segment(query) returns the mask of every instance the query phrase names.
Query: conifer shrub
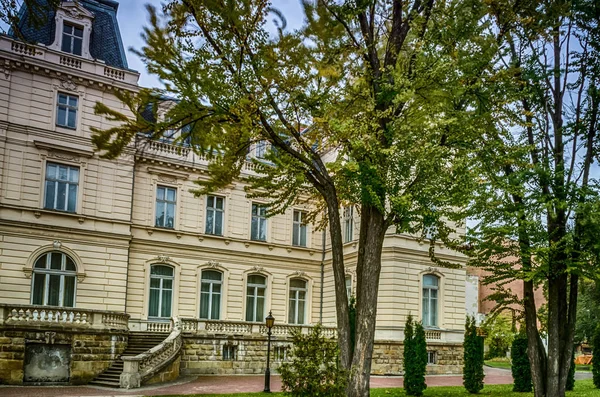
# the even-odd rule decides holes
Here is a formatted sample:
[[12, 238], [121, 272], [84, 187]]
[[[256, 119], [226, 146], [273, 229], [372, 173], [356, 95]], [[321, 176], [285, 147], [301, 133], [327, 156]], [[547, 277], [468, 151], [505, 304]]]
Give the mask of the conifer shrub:
[[283, 363], [279, 368], [282, 384], [282, 389], [294, 397], [345, 397], [345, 390], [348, 380], [348, 373], [339, 362], [339, 351], [337, 343], [334, 339], [327, 338], [323, 334], [321, 325], [317, 324], [308, 334], [304, 335], [298, 330], [292, 332], [293, 346], [291, 352], [291, 362]]
[[512, 344], [511, 354], [512, 362], [511, 370], [514, 381], [513, 390], [515, 392], [532, 392], [532, 381], [531, 376], [530, 363], [527, 352], [528, 344], [528, 340], [526, 334], [520, 333], [514, 340]]
[[592, 368], [593, 380], [595, 387], [600, 389], [600, 323], [596, 328], [592, 342], [593, 350]]
[[463, 384], [469, 393], [477, 393], [483, 389], [484, 383], [483, 384], [484, 375], [483, 368], [484, 360], [483, 338], [477, 335], [477, 330], [474, 317], [467, 316], [464, 343], [464, 352]]
[[404, 362], [404, 376], [403, 383], [406, 394], [410, 396], [422, 396], [423, 392], [426, 388], [425, 377], [427, 361], [427, 349], [424, 329], [420, 322], [414, 323], [411, 315], [409, 315], [405, 327], [404, 350], [403, 354]]

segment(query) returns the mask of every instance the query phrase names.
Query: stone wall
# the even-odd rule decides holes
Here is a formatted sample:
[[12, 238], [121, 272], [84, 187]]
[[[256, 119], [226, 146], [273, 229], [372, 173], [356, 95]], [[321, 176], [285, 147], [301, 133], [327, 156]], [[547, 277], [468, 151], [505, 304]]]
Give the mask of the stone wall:
[[125, 333], [119, 332], [88, 332], [80, 330], [58, 330], [46, 331], [11, 329], [0, 329], [0, 384], [20, 385], [24, 383], [25, 347], [30, 344], [53, 345], [60, 345], [69, 346], [71, 353], [68, 371], [68, 383], [75, 385], [86, 384], [107, 368], [115, 358], [123, 352], [127, 344], [127, 337]]
[[[436, 342], [427, 342], [427, 348], [428, 352], [434, 352], [436, 364], [427, 364], [427, 374], [458, 374], [462, 373], [463, 357], [463, 349], [461, 344], [452, 344]], [[394, 341], [377, 341], [374, 347], [372, 367], [372, 374], [381, 375], [403, 375], [403, 343]]]
[[163, 369], [157, 374], [148, 380], [142, 383], [144, 386], [154, 384], [168, 382], [176, 380], [180, 376], [180, 371], [181, 355], [176, 358], [173, 362]]
[[[237, 337], [213, 335], [185, 336], [181, 360], [181, 375], [227, 374], [263, 374], [266, 367], [266, 340], [263, 336]], [[377, 341], [375, 345], [373, 354], [372, 375], [403, 375], [403, 343], [394, 341]], [[427, 366], [427, 374], [462, 374], [463, 349], [461, 344], [435, 343], [428, 343], [428, 351], [435, 352], [436, 363]], [[290, 341], [284, 338], [277, 338], [271, 341], [271, 369], [276, 373], [280, 363], [289, 351]]]

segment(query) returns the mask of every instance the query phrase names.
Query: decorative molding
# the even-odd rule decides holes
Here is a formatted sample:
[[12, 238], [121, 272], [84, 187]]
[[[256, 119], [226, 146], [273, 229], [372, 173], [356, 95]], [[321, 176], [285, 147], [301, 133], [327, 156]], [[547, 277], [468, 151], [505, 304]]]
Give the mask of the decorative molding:
[[206, 265], [211, 268], [217, 268], [222, 265], [217, 261], [211, 260], [207, 262]]
[[292, 274], [298, 277], [304, 277], [306, 276], [306, 272], [298, 270], [292, 273]]
[[54, 344], [55, 342], [55, 340], [56, 332], [45, 332], [44, 335], [44, 339], [46, 344]]
[[162, 174], [158, 176], [157, 179], [159, 182], [170, 183], [175, 183], [177, 182], [177, 178], [164, 175], [163, 176]]
[[155, 260], [160, 263], [165, 263], [169, 261], [171, 257], [161, 254], [157, 256]]
[[77, 162], [81, 162], [80, 157], [93, 157], [94, 153], [91, 149], [78, 145], [67, 145], [55, 142], [50, 142], [38, 140], [34, 140], [34, 145], [39, 149], [43, 149], [48, 150], [47, 157], [55, 158]]
[[53, 247], [56, 249], [60, 249], [62, 245], [62, 242], [59, 240], [54, 240], [53, 243]]
[[252, 270], [256, 272], [262, 272], [264, 271], [264, 267], [256, 265], [254, 266], [252, 266], [251, 269]]
[[160, 178], [166, 178], [162, 181], [174, 183], [179, 179], [187, 180], [189, 176], [189, 173], [187, 173], [170, 169], [166, 169], [155, 167], [148, 166], [147, 169], [148, 173], [152, 174], [159, 175], [158, 179], [161, 180]]

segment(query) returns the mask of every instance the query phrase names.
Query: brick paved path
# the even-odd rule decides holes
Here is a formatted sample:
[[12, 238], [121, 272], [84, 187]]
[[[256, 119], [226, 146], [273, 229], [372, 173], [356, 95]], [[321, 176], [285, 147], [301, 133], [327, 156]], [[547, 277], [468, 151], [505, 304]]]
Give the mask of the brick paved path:
[[[212, 394], [246, 392], [258, 392], [264, 389], [264, 376], [203, 376], [196, 378], [189, 378], [165, 385], [137, 389], [127, 392], [121, 390], [87, 386], [50, 386], [44, 387], [22, 386], [17, 387], [9, 386], [0, 386], [0, 397], [44, 397], [49, 396], [64, 397], [87, 396], [102, 397], [122, 395], [131, 397], [138, 396], [174, 395], [197, 394]], [[512, 384], [512, 378], [509, 370], [496, 369], [485, 367], [485, 384]], [[428, 376], [426, 380], [428, 386], [462, 386], [462, 375], [440, 375], [438, 376]], [[372, 388], [391, 387], [402, 387], [402, 377], [372, 376], [371, 381]], [[279, 391], [282, 386], [278, 376], [272, 376], [271, 391]]]

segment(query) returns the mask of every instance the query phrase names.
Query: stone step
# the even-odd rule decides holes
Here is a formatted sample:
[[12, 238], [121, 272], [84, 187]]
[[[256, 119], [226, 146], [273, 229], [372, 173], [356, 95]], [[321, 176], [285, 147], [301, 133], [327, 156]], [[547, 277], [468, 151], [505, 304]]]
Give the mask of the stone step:
[[89, 382], [90, 385], [93, 385], [106, 387], [113, 388], [118, 388], [120, 387], [120, 383], [119, 382], [94, 380], [94, 381]]

